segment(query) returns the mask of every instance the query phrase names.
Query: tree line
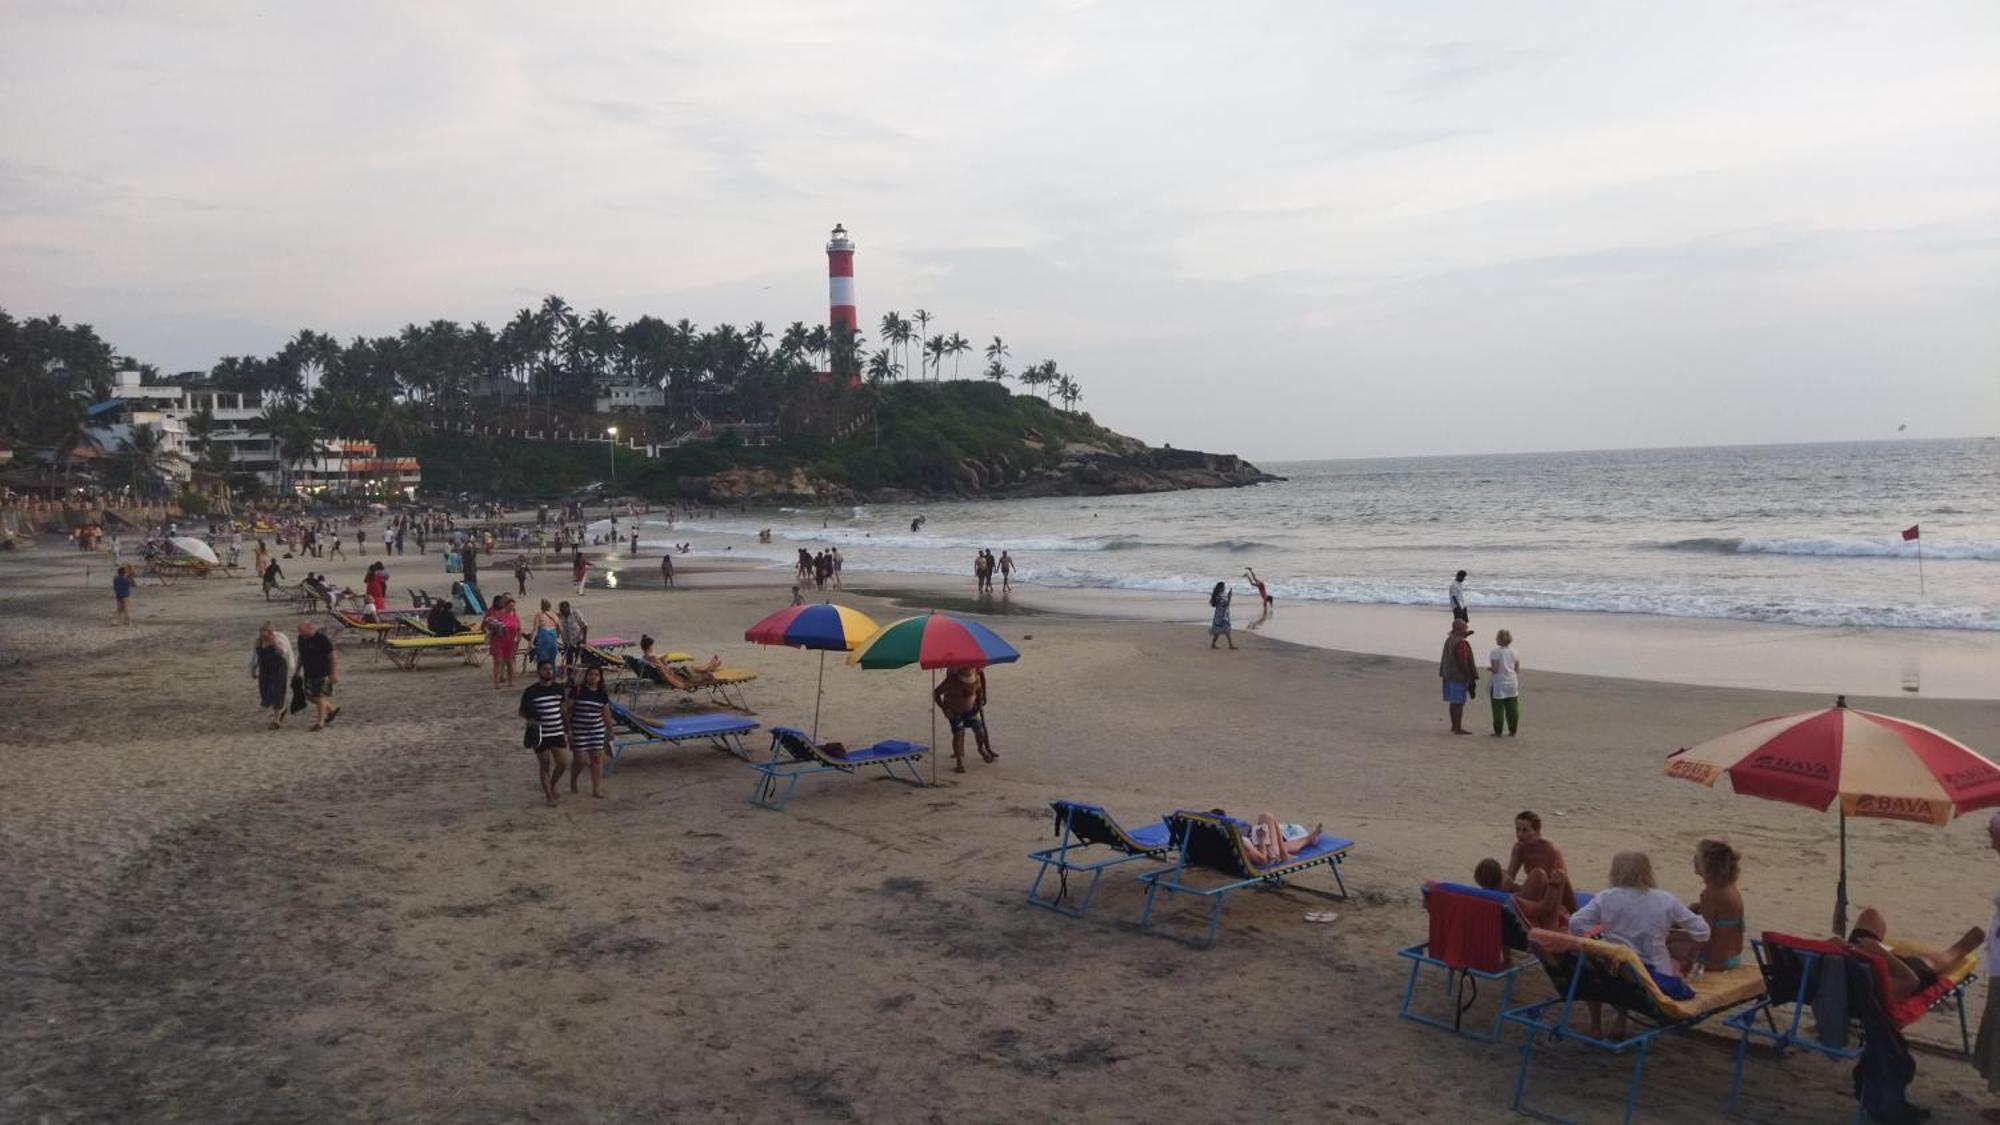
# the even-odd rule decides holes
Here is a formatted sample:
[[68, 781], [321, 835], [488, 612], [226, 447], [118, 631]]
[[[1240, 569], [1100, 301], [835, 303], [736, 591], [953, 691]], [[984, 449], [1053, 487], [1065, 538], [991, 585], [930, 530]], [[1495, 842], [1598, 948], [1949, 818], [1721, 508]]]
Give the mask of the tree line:
[[[115, 370], [135, 365], [153, 382], [200, 383], [253, 396], [264, 404], [257, 428], [271, 435], [287, 466], [309, 458], [322, 437], [368, 437], [387, 453], [405, 452], [432, 421], [495, 424], [508, 414], [541, 413], [552, 426], [594, 413], [595, 401], [609, 386], [660, 388], [669, 420], [777, 421], [788, 404], [849, 393], [849, 375], [865, 387], [905, 379], [915, 347], [918, 377], [937, 382], [948, 359], [958, 379], [963, 355], [974, 348], [960, 333], [930, 333], [934, 315], [920, 308], [908, 319], [892, 311], [881, 318], [880, 346], [869, 353], [865, 335], [795, 322], [775, 334], [762, 321], [701, 327], [644, 315], [623, 325], [601, 308], [582, 313], [552, 294], [494, 329], [483, 321], [411, 323], [394, 335], [339, 340], [314, 330], [301, 330], [270, 355], [226, 355], [208, 370], [167, 377], [120, 354], [88, 325], [67, 325], [56, 316], [17, 321], [0, 308], [0, 433], [21, 444], [54, 446], [63, 459], [75, 447], [89, 406], [109, 396]], [[997, 335], [985, 349], [984, 379], [1011, 380], [1073, 410], [1082, 393], [1079, 383], [1049, 359], [1010, 371], [1010, 349]], [[207, 411], [188, 422], [199, 467], [226, 473], [227, 454], [212, 437], [219, 425]], [[149, 463], [157, 454], [138, 450]]]

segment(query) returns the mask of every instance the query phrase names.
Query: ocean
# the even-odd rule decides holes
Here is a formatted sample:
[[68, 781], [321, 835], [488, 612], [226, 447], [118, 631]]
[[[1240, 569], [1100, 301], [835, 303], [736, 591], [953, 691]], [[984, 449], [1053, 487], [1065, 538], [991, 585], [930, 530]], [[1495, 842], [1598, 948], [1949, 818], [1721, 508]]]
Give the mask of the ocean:
[[[975, 549], [1009, 550], [1019, 566], [1016, 581], [1033, 586], [1185, 594], [1197, 618], [1214, 581], [1231, 579], [1244, 597], [1243, 568], [1253, 565], [1283, 605], [1295, 602], [1441, 607], [1454, 571], [1465, 568], [1472, 612], [1507, 608], [1734, 620], [1836, 629], [1887, 628], [2000, 631], [2000, 441], [1990, 438], [1269, 463], [1287, 481], [1253, 488], [1110, 497], [924, 503], [847, 508], [758, 510], [641, 529], [649, 547], [690, 540], [697, 551], [789, 563], [799, 547], [840, 546], [848, 571], [970, 576]], [[1921, 525], [1924, 586], [1919, 590], [1918, 545], [1900, 536], [1911, 524]], [[772, 530], [772, 544], [756, 542], [761, 528]]]

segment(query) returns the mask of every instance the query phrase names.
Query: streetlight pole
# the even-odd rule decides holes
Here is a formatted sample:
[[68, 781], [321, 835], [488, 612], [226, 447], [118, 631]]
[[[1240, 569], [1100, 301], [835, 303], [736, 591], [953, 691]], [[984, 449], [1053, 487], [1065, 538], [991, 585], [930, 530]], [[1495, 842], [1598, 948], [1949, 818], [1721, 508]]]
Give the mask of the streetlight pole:
[[617, 426], [610, 426], [606, 431], [610, 439], [611, 467], [611, 480], [615, 485], [616, 477], [616, 465], [615, 452], [618, 430]]

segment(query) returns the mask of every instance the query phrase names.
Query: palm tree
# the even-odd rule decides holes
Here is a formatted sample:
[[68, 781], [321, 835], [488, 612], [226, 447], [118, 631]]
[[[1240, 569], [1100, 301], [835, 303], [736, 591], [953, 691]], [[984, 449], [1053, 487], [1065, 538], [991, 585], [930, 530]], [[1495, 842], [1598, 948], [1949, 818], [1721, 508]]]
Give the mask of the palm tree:
[[907, 373], [909, 345], [916, 337], [911, 320], [899, 317], [894, 332], [887, 339], [901, 348], [902, 360], [899, 371], [903, 373]]
[[983, 374], [985, 378], [997, 382], [1003, 382], [1010, 377], [1008, 369], [998, 358], [990, 360]]
[[984, 353], [989, 362], [989, 373], [995, 365], [1002, 365], [1010, 356], [1010, 350], [1000, 337], [995, 335], [989, 345], [984, 349]]
[[1067, 409], [1074, 410], [1075, 403], [1081, 395], [1080, 385], [1066, 373], [1058, 376], [1056, 383], [1056, 396], [1064, 401]]
[[121, 441], [120, 450], [130, 475], [130, 482], [134, 492], [142, 496], [149, 494], [151, 481], [157, 475], [165, 452], [160, 433], [150, 425], [134, 424], [128, 436]]
[[923, 352], [926, 364], [932, 372], [934, 382], [941, 365], [941, 360], [947, 354], [948, 348], [946, 338], [941, 334], [926, 339], [923, 344]]
[[902, 321], [899, 313], [893, 310], [884, 314], [879, 321], [880, 338], [886, 346], [903, 342], [899, 339], [898, 330]]
[[894, 379], [897, 369], [892, 354], [886, 347], [872, 353], [866, 367], [868, 383], [877, 384]]
[[920, 308], [915, 311], [914, 315], [916, 322], [916, 333], [912, 338], [920, 343], [924, 348], [928, 349], [928, 342], [924, 336], [933, 317], [927, 310]]
[[972, 349], [971, 342], [955, 331], [946, 341], [946, 350], [954, 360], [954, 379], [959, 378], [959, 366], [962, 355]]

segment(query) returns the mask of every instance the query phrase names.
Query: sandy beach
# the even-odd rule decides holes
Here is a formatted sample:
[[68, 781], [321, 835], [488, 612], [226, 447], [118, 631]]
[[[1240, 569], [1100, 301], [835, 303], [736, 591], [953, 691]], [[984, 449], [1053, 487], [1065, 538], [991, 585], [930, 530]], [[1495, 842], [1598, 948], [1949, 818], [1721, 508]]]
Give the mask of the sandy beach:
[[[340, 720], [325, 732], [265, 731], [246, 664], [258, 622], [296, 620], [244, 578], [143, 586], [130, 629], [113, 628], [106, 559], [47, 547], [0, 556], [0, 740], [10, 768], [0, 794], [6, 1005], [0, 1005], [0, 1120], [793, 1121], [1508, 1120], [1519, 1036], [1483, 1046], [1394, 1018], [1407, 966], [1394, 953], [1426, 933], [1417, 887], [1507, 852], [1513, 812], [1535, 808], [1586, 886], [1600, 886], [1614, 851], [1648, 849], [1668, 889], [1692, 898], [1694, 842], [1719, 834], [1742, 850], [1750, 930], [1825, 931], [1838, 861], [1836, 817], [1664, 779], [1667, 752], [1764, 716], [1825, 705], [1829, 697], [1526, 671], [1519, 740], [1448, 735], [1432, 660], [1348, 653], [1239, 631], [1240, 652], [1212, 652], [1193, 626], [1043, 611], [988, 619], [1024, 656], [990, 674], [995, 763], [924, 789], [851, 777], [807, 781], [782, 815], [750, 807], [753, 771], [711, 748], [633, 750], [602, 799], [542, 806], [509, 691], [446, 659], [403, 673], [358, 641], [341, 644]], [[1213, 950], [1167, 940], [1199, 933], [1196, 905], [1173, 903], [1159, 937], [1135, 929], [1143, 895], [1128, 874], [1113, 874], [1080, 921], [1026, 907], [1030, 850], [1051, 844], [1051, 798], [1095, 800], [1132, 823], [1183, 805], [1272, 812], [1356, 839], [1336, 924], [1303, 921], [1322, 902], [1290, 892], [1234, 894]], [[681, 559], [679, 589], [663, 591], [650, 553], [579, 601], [596, 634], [639, 635], [759, 672], [747, 698], [764, 726], [810, 721], [818, 657], [743, 643], [743, 628], [789, 599], [788, 576]], [[1942, 829], [1871, 820], [1850, 823], [1853, 897], [1933, 940], [1985, 922], [1999, 869], [1977, 815]], [[933, 739], [923, 671], [861, 671], [828, 663], [822, 735], [850, 742]], [[1653, 1050], [1638, 1112], [1646, 1120], [1721, 1121], [1733, 1040], [1678, 1037]], [[1755, 1119], [1845, 1120], [1849, 1069], [1816, 1058], [1751, 1059], [1744, 1109]], [[1616, 1120], [1626, 1072], [1620, 1061], [1569, 1048], [1536, 1063], [1535, 1100], [1581, 1120]], [[2000, 702], [1892, 695], [1853, 703], [1931, 724], [1990, 754], [2000, 751]], [[1965, 1062], [1922, 1050], [1913, 1098], [1956, 1121], [1990, 1103]], [[445, 586], [437, 558], [389, 558], [393, 586]], [[1918, 1041], [1956, 1044], [1956, 1022], [1933, 1013], [1912, 1030]], [[884, 622], [905, 612], [889, 599], [860, 593], [840, 598]], [[530, 582], [530, 599], [567, 592], [552, 572]], [[326, 569], [357, 585], [367, 557]]]

